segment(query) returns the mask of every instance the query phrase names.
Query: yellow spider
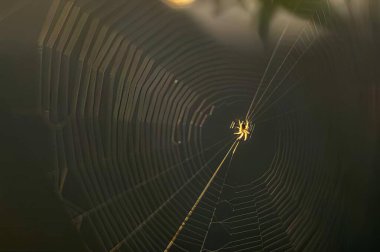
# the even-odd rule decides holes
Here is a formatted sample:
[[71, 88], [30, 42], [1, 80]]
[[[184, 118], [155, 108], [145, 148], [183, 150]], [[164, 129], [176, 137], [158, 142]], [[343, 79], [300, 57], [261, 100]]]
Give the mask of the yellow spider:
[[[235, 127], [237, 130], [238, 131], [233, 134], [238, 135], [237, 140], [242, 140], [242, 138], [245, 142], [248, 138], [248, 136], [251, 132], [250, 131], [250, 124], [248, 120], [242, 121], [239, 120], [238, 123], [239, 125]], [[233, 129], [234, 124], [235, 126], [235, 121], [234, 123], [233, 121], [231, 125]]]

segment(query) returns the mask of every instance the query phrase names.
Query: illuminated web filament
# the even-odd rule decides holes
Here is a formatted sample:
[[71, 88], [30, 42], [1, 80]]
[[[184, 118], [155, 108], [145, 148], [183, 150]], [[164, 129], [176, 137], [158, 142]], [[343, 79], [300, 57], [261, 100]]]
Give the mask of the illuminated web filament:
[[243, 121], [238, 120], [237, 127], [235, 121], [232, 121], [230, 125], [230, 129], [237, 129], [237, 131], [233, 134], [238, 136], [237, 137], [224, 157], [216, 169], [208, 182], [192, 207], [181, 224], [172, 238], [169, 242], [165, 250], [163, 251], [168, 252], [173, 245], [179, 234], [185, 226], [196, 208], [218, 173], [229, 154], [232, 153], [231, 160], [234, 155], [237, 148], [241, 140], [246, 141], [248, 137], [252, 132], [255, 126], [255, 123], [251, 128], [251, 124], [247, 119]]
[[176, 232], [172, 238], [169, 242], [164, 252], [169, 252], [170, 249], [173, 245], [178, 236], [181, 231], [185, 226], [198, 205], [208, 189], [220, 170], [227, 158], [233, 149], [231, 160], [238, 145], [238, 140], [235, 140], [221, 161], [211, 177], [206, 185], [198, 197], [196, 201], [188, 213]]

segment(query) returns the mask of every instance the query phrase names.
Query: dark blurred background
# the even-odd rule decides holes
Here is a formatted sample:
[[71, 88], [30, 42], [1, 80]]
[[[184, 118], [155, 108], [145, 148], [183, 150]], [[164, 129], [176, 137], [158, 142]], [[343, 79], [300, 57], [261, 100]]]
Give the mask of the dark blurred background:
[[[293, 134], [303, 139], [294, 143], [297, 154], [289, 165], [295, 180], [312, 190], [300, 195], [306, 201], [318, 187], [326, 191], [319, 201], [310, 205], [311, 219], [322, 224], [327, 236], [321, 239], [327, 247], [311, 247], [289, 235], [294, 250], [309, 251], [360, 251], [378, 251], [380, 234], [380, 159], [380, 103], [380, 5], [377, 0], [359, 1], [309, 1], [305, 0], [243, 1], [122, 1], [100, 1], [0, 0], [0, 140], [1, 144], [0, 187], [0, 251], [106, 251], [111, 250], [91, 240], [93, 236], [77, 226], [76, 218], [80, 213], [67, 206], [74, 202], [85, 202], [77, 192], [79, 180], [57, 170], [58, 166], [69, 174], [72, 168], [68, 160], [62, 167], [59, 151], [59, 131], [69, 125], [71, 119], [66, 119], [65, 108], [60, 108], [61, 98], [57, 100], [57, 117], [44, 104], [44, 83], [53, 83], [55, 78], [64, 78], [64, 66], [71, 71], [67, 76], [74, 76], [81, 63], [91, 57], [82, 59], [79, 47], [74, 46], [70, 57], [65, 54], [69, 43], [63, 46], [58, 42], [51, 42], [47, 36], [41, 44], [42, 33], [59, 34], [81, 22], [80, 16], [87, 15], [107, 25], [112, 16], [105, 16], [109, 6], [122, 6], [127, 12], [125, 19], [109, 26], [133, 43], [158, 64], [185, 82], [183, 89], [193, 90], [200, 98], [193, 103], [200, 105], [203, 99], [212, 99], [216, 107], [204, 123], [199, 142], [182, 138], [190, 147], [196, 145], [208, 146], [231, 133], [230, 122], [244, 116], [285, 24], [290, 27], [279, 47], [274, 66], [278, 66], [304, 26], [311, 23], [319, 32], [310, 48], [304, 53], [274, 97], [273, 101], [289, 88], [295, 79], [301, 83], [273, 105], [257, 123], [252, 141], [242, 143], [232, 163], [226, 180], [228, 184], [236, 186], [247, 184], [266, 173], [276, 150], [279, 132], [294, 127]], [[319, 166], [308, 175], [303, 161], [309, 154]], [[90, 27], [68, 33], [68, 39], [78, 36], [78, 41], [84, 40]], [[165, 105], [158, 116], [170, 119], [162, 125], [176, 125], [165, 112], [171, 106]], [[61, 73], [52, 63], [55, 59], [45, 58], [50, 55], [62, 57]], [[188, 125], [195, 123], [190, 117], [200, 112], [195, 109], [190, 111], [188, 121], [184, 118], [181, 123]], [[75, 89], [75, 77], [68, 77], [68, 93]], [[173, 223], [173, 229], [187, 211], [179, 210], [179, 220]], [[76, 137], [78, 133], [62, 133], [63, 138]], [[68, 108], [67, 118], [78, 116]], [[304, 44], [297, 45], [296, 53], [302, 52]], [[287, 111], [302, 111], [300, 116], [292, 114]], [[205, 153], [206, 160], [214, 154], [210, 151]], [[52, 76], [50, 82], [44, 79], [48, 73]], [[180, 95], [178, 91], [171, 96], [173, 100]], [[130, 121], [137, 121], [137, 117], [131, 116]], [[96, 46], [96, 42], [91, 42], [88, 47]], [[144, 86], [149, 81], [135, 84]], [[74, 6], [70, 13], [68, 3]], [[51, 11], [54, 5], [58, 6], [55, 12]], [[160, 143], [151, 143], [160, 149]], [[97, 1], [102, 8], [94, 7]], [[105, 37], [113, 36], [110, 30]], [[85, 116], [84, 121], [94, 119]], [[101, 25], [95, 31], [101, 32]], [[104, 89], [95, 92], [108, 92]]]

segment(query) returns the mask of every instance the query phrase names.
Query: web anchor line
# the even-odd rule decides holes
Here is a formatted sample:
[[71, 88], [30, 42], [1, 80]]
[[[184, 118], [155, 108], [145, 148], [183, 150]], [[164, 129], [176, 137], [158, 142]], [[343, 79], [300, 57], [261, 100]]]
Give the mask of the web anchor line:
[[218, 198], [216, 202], [216, 206], [214, 207], [213, 211], [208, 227], [207, 231], [203, 240], [202, 245], [200, 251], [203, 251], [204, 246], [207, 239], [210, 227], [214, 221], [217, 206], [220, 202], [222, 192], [226, 183], [226, 181], [231, 165], [235, 150], [239, 144], [239, 142], [238, 142], [235, 147], [230, 159], [227, 169], [227, 170], [224, 176], [223, 183], [219, 192]]
[[[235, 140], [222, 160], [218, 166], [208, 182], [198, 197], [196, 201], [186, 216], [184, 220], [170, 241], [167, 246], [164, 252], [169, 252], [170, 249], [173, 245], [178, 236], [186, 224], [198, 205], [207, 191], [213, 181], [227, 158], [231, 152], [232, 150], [236, 150], [236, 148], [239, 142], [239, 140]], [[233, 151], [231, 158], [232, 158], [234, 153]]]

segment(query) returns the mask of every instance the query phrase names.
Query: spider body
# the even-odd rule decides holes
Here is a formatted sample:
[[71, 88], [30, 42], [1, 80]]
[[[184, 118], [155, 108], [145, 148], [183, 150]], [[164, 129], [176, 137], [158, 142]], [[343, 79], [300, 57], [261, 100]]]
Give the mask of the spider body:
[[237, 138], [237, 140], [242, 140], [246, 141], [248, 138], [248, 136], [251, 132], [250, 124], [248, 120], [243, 121], [239, 120], [238, 123], [238, 125], [234, 128], [238, 131], [233, 134], [238, 135]]

